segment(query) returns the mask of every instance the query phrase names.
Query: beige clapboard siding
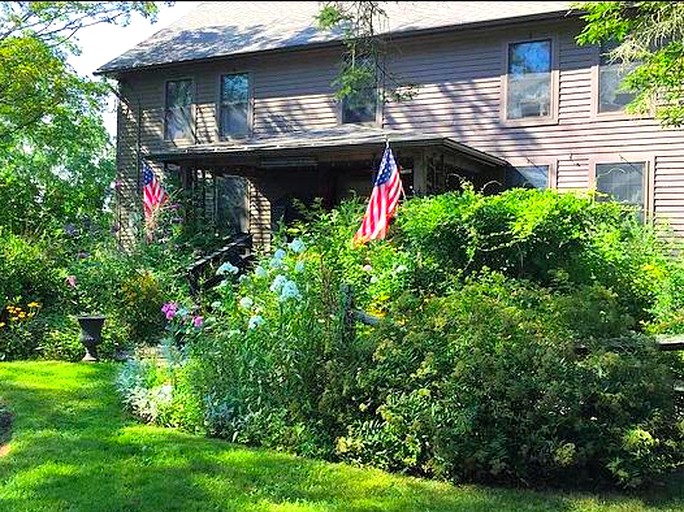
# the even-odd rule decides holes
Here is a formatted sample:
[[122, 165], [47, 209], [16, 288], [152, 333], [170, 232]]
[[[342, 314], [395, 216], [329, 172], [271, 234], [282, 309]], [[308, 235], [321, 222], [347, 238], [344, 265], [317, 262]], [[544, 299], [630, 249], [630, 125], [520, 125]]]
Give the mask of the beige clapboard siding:
[[660, 154], [655, 157], [654, 198], [654, 210], [656, 221], [666, 221], [677, 234], [684, 235], [684, 153], [677, 154]]
[[[684, 189], [684, 130], [664, 129], [652, 119], [594, 115], [596, 49], [577, 47], [573, 41], [580, 28], [576, 19], [564, 19], [552, 22], [528, 22], [501, 28], [462, 30], [411, 38], [396, 38], [389, 43], [392, 53], [387, 65], [402, 83], [418, 83], [418, 95], [412, 100], [401, 102], [388, 101], [383, 108], [383, 126], [392, 129], [412, 130], [452, 137], [468, 145], [514, 162], [530, 161], [555, 165], [555, 185], [561, 190], [586, 189], [591, 182], [594, 162], [627, 158], [655, 163], [650, 184], [653, 208], [657, 219], [668, 219], [684, 233], [684, 200], [679, 199]], [[336, 74], [339, 54], [336, 50], [320, 49], [219, 60], [191, 65], [180, 65], [153, 71], [132, 73], [126, 77], [127, 91], [140, 105], [142, 114], [141, 144], [143, 153], [217, 141], [217, 108], [219, 79], [221, 73], [250, 72], [253, 86], [252, 122], [254, 135], [262, 137], [277, 133], [338, 126], [339, 108], [330, 85]], [[506, 42], [547, 38], [554, 39], [558, 73], [557, 121], [550, 124], [513, 126], [500, 120]], [[163, 140], [164, 80], [188, 77], [196, 81], [195, 140], [171, 142]], [[255, 230], [270, 227], [270, 202], [260, 191], [258, 179], [254, 184], [250, 222]], [[135, 160], [125, 155], [132, 145], [126, 141], [119, 150], [120, 173]], [[123, 123], [134, 124], [135, 113], [120, 117]], [[124, 139], [134, 137], [136, 130], [127, 130]]]

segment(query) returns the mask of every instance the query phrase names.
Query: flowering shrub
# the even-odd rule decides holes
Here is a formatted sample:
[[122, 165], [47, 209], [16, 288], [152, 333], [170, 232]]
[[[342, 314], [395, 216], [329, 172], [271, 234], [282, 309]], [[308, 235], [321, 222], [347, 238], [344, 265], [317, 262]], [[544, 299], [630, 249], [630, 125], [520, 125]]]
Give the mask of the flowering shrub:
[[203, 316], [193, 312], [189, 309], [181, 306], [175, 302], [167, 302], [160, 309], [167, 321], [166, 329], [169, 334], [169, 341], [178, 347], [182, 347], [199, 336], [204, 325], [204, 320]]
[[[667, 249], [648, 229], [636, 225], [618, 204], [595, 204], [587, 198], [536, 191], [515, 191], [491, 198], [467, 190], [465, 194], [410, 200], [401, 207], [390, 239], [356, 247], [350, 243], [362, 214], [363, 204], [348, 201], [332, 212], [317, 212], [306, 225], [295, 226], [275, 239], [273, 253], [263, 255], [249, 274], [224, 281], [205, 301], [206, 325], [195, 328], [196, 311], [171, 302], [163, 310], [184, 360], [171, 371], [174, 423], [237, 441], [444, 478], [542, 484], [565, 480], [608, 481], [627, 486], [640, 485], [684, 463], [681, 405], [673, 392], [673, 378], [684, 373], [678, 359], [656, 351], [651, 339], [640, 333], [652, 318], [667, 311], [671, 320], [684, 301], [675, 296], [677, 262], [666, 257]], [[353, 307], [382, 318], [378, 327], [369, 327], [354, 320]], [[670, 278], [671, 300], [658, 300], [658, 286]], [[218, 272], [236, 277], [237, 269], [225, 264]]]
[[26, 304], [9, 304], [0, 313], [0, 360], [22, 359], [38, 356], [39, 341], [45, 329], [45, 322], [36, 318], [40, 308], [40, 303], [33, 301]]

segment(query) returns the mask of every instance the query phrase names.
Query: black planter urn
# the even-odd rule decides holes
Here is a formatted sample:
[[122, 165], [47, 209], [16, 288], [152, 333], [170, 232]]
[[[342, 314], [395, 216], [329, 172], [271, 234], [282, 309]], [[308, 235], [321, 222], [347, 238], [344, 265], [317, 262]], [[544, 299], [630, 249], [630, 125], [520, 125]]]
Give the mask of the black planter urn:
[[81, 329], [80, 340], [86, 349], [86, 353], [82, 360], [85, 362], [91, 362], [98, 361], [97, 352], [97, 346], [102, 341], [101, 334], [106, 317], [94, 315], [92, 316], [81, 316], [77, 317]]

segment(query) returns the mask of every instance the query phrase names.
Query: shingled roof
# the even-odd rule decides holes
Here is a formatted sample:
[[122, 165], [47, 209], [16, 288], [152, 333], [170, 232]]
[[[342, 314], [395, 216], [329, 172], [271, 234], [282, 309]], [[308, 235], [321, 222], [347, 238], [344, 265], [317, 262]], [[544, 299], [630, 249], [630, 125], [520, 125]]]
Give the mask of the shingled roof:
[[[98, 69], [97, 74], [109, 74], [133, 69], [265, 51], [332, 43], [341, 39], [341, 32], [318, 31], [314, 19], [320, 8], [320, 2], [205, 2], [179, 20]], [[472, 25], [497, 23], [515, 19], [559, 17], [569, 13], [571, 2], [388, 2], [383, 6], [389, 16], [380, 33], [402, 33]]]

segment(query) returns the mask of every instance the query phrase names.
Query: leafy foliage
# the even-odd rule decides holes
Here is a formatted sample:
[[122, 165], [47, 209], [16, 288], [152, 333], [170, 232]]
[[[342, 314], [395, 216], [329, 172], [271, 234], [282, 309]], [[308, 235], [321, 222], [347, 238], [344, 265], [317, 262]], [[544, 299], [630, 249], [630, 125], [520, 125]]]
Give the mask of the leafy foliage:
[[681, 126], [684, 121], [684, 105], [681, 84], [684, 80], [684, 5], [679, 2], [648, 1], [640, 2], [621, 1], [617, 2], [588, 2], [577, 4], [576, 8], [586, 12], [582, 17], [587, 23], [577, 38], [579, 45], [616, 43], [617, 47], [609, 53], [616, 62], [626, 64], [636, 64], [636, 68], [625, 77], [626, 88], [637, 93], [635, 98], [629, 105], [629, 111], [647, 115], [655, 114], [666, 126]]
[[320, 30], [337, 30], [342, 32], [345, 51], [340, 64], [340, 70], [333, 84], [338, 99], [352, 101], [357, 100], [368, 90], [377, 91], [378, 84], [382, 84], [385, 91], [395, 102], [413, 98], [418, 93], [415, 84], [402, 84], [401, 78], [389, 69], [387, 62], [390, 51], [387, 33], [378, 37], [378, 30], [386, 21], [387, 15], [380, 2], [372, 1], [355, 1], [351, 2], [333, 1], [323, 3], [316, 18]]
[[[400, 209], [389, 239], [358, 247], [350, 243], [364, 208], [353, 200], [330, 212], [309, 211], [307, 222], [278, 237], [273, 254], [264, 254], [251, 274], [236, 278], [227, 264], [222, 270], [230, 277], [205, 304], [203, 329], [191, 338], [179, 331], [185, 342], [164, 382], [171, 386], [170, 407], [177, 413], [160, 421], [247, 443], [441, 478], [541, 484], [575, 481], [639, 486], [682, 465], [681, 401], [673, 392], [673, 380], [683, 375], [681, 359], [656, 351], [653, 340], [641, 330], [658, 331], [662, 315], [676, 312], [682, 295], [672, 290], [661, 296], [662, 284], [681, 275], [681, 264], [668, 255], [668, 246], [635, 220], [634, 212], [618, 204], [595, 202], [589, 197], [519, 189], [492, 197], [466, 190], [460, 194], [410, 199]], [[353, 319], [355, 306], [379, 319], [379, 327], [364, 326]], [[140, 391], [152, 394], [158, 382]]]

